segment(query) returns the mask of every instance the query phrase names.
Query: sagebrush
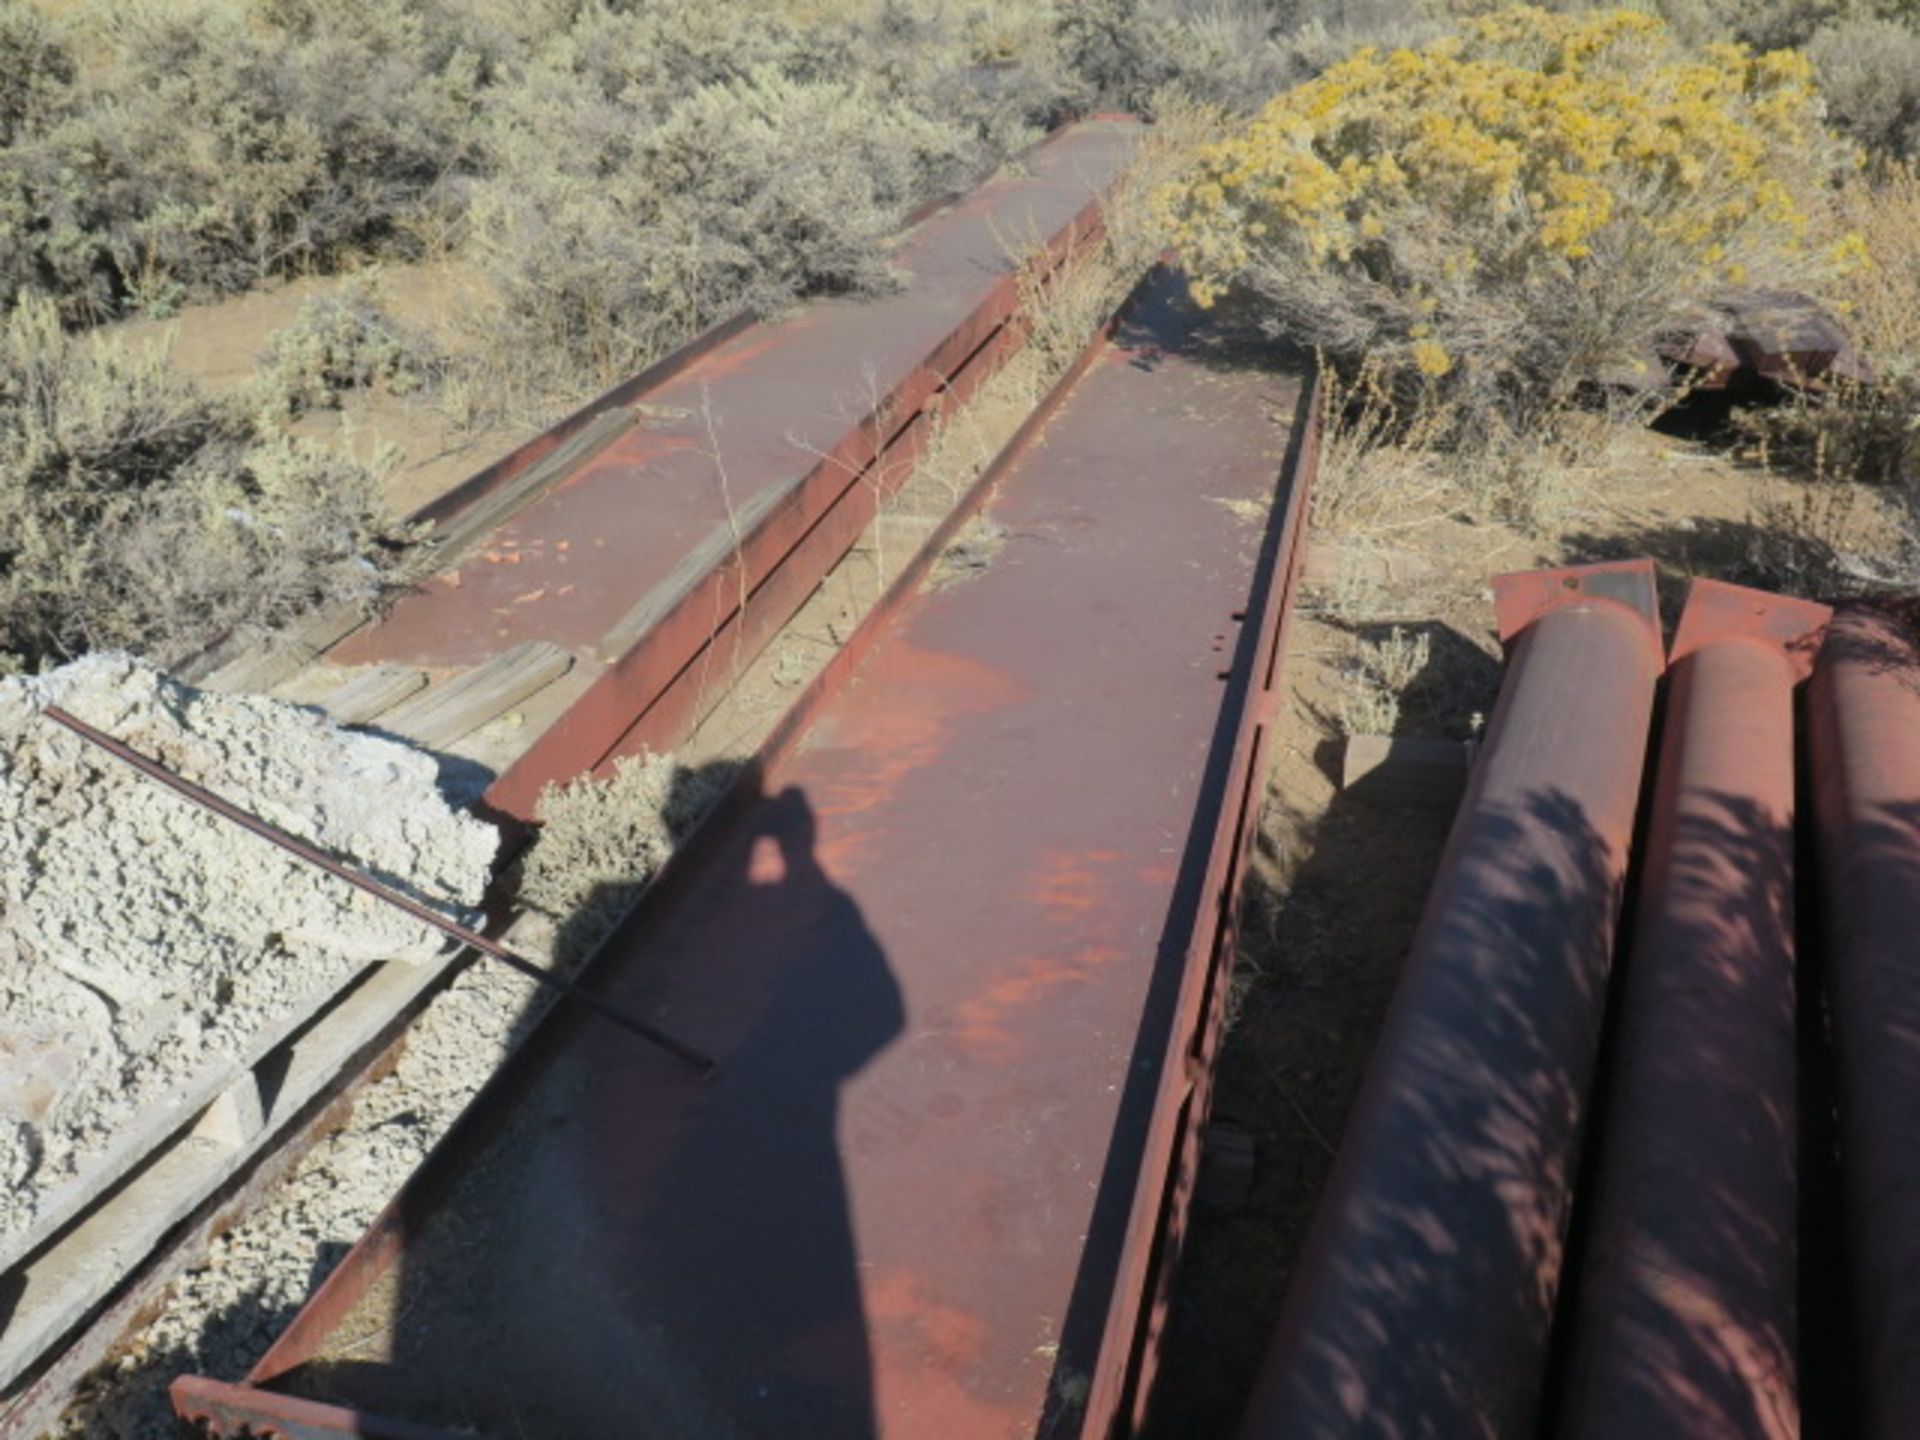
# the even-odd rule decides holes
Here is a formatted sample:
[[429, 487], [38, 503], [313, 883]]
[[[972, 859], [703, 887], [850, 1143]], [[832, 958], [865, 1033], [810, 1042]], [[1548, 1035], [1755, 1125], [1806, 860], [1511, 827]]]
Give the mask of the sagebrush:
[[29, 667], [99, 648], [127, 649], [170, 664], [229, 631], [272, 628], [320, 602], [374, 600], [397, 571], [399, 533], [384, 511], [375, 475], [326, 449], [259, 427], [238, 404], [212, 399], [168, 367], [163, 353], [66, 334], [51, 303], [30, 299], [0, 324], [0, 501], [9, 519], [0, 536], [0, 664]]

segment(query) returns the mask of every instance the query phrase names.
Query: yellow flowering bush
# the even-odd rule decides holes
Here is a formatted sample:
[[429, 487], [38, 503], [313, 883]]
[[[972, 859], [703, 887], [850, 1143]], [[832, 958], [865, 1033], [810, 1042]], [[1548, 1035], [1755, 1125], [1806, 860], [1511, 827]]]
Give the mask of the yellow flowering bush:
[[1758, 54], [1733, 43], [1688, 51], [1656, 16], [1623, 10], [1560, 14], [1524, 6], [1465, 21], [1462, 32], [1416, 50], [1362, 50], [1265, 106], [1247, 128], [1204, 149], [1192, 173], [1161, 196], [1202, 304], [1240, 283], [1265, 296], [1293, 337], [1345, 359], [1368, 353], [1524, 421], [1528, 408], [1556, 406], [1581, 381], [1642, 360], [1655, 333], [1678, 318], [1689, 298], [1722, 286], [1796, 279], [1834, 259], [1809, 222], [1808, 205], [1848, 163], [1848, 153], [1826, 128], [1808, 60], [1791, 50]]

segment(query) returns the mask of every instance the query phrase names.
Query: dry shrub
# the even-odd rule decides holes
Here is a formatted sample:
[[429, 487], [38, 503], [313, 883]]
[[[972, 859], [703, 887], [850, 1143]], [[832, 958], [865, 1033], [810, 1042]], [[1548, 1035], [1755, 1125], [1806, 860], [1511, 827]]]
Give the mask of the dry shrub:
[[1854, 16], [1816, 32], [1807, 47], [1833, 121], [1869, 149], [1896, 156], [1911, 156], [1920, 150], [1920, 31], [1895, 20]]
[[1441, 449], [1458, 428], [1457, 417], [1432, 383], [1412, 389], [1396, 386], [1385, 364], [1367, 358], [1345, 375], [1322, 354], [1315, 365], [1321, 379], [1321, 450], [1312, 496], [1312, 521], [1317, 532], [1369, 539], [1424, 525], [1442, 508], [1452, 485]]
[[550, 786], [540, 798], [541, 830], [521, 864], [518, 902], [564, 923], [561, 947], [574, 957], [592, 949], [628, 911], [657, 870], [724, 791], [732, 776], [725, 764], [689, 769], [670, 756], [645, 755], [620, 758], [610, 779], [581, 778], [564, 787]]
[[1345, 735], [1393, 735], [1401, 722], [1402, 698], [1426, 669], [1431, 658], [1431, 635], [1424, 631], [1409, 634], [1396, 625], [1378, 641], [1360, 639], [1342, 671], [1337, 717]]
[[404, 242], [403, 222], [456, 167], [464, 151], [481, 61], [451, 33], [435, 33], [424, 13], [393, 0], [362, 6], [298, 7], [299, 28], [276, 26], [271, 9], [198, 0], [187, 3], [69, 6], [54, 37], [75, 79], [0, 151], [0, 216], [15, 222], [12, 243], [0, 249], [0, 303], [30, 291], [54, 295], [71, 320], [91, 320], [132, 307], [162, 313], [186, 298], [250, 286], [266, 277], [335, 262], [341, 254]]
[[1857, 590], [1864, 576], [1855, 543], [1859, 527], [1862, 491], [1857, 487], [1835, 479], [1796, 481], [1778, 479], [1757, 494], [1751, 508], [1744, 551], [1738, 558], [1743, 580], [1788, 594], [1834, 597]]
[[1372, 354], [1410, 382], [1439, 381], [1472, 430], [1498, 420], [1522, 435], [1563, 409], [1581, 385], [1643, 360], [1653, 340], [1703, 288], [1817, 274], [1831, 259], [1803, 241], [1807, 223], [1797, 195], [1816, 193], [1845, 157], [1823, 128], [1807, 62], [1792, 52], [1756, 56], [1736, 46], [1687, 53], [1656, 18], [1619, 10], [1565, 17], [1526, 7], [1469, 21], [1463, 36], [1385, 55], [1367, 49], [1274, 101], [1246, 128], [1208, 149], [1195, 173], [1166, 197], [1203, 301], [1241, 284], [1258, 294], [1287, 333], [1351, 365]]
[[1920, 555], [1920, 174], [1910, 165], [1896, 165], [1854, 177], [1838, 194], [1830, 224], [1857, 239], [1866, 259], [1827, 295], [1871, 366], [1871, 378], [1788, 395], [1779, 406], [1742, 417], [1762, 462], [1814, 483], [1813, 493], [1796, 497], [1771, 518], [1791, 528], [1815, 525], [1819, 539], [1848, 520], [1854, 502], [1832, 494], [1852, 481], [1880, 488], [1905, 516], [1906, 549]]
[[66, 335], [51, 304], [29, 300], [0, 326], [0, 500], [10, 520], [0, 544], [0, 653], [11, 665], [33, 665], [99, 648], [126, 648], [170, 664], [227, 631], [270, 628], [323, 601], [372, 599], [397, 562], [383, 542], [394, 538], [371, 473], [318, 447], [260, 431], [238, 408], [210, 399], [168, 366], [163, 355]]
[[296, 417], [315, 408], [338, 407], [345, 392], [377, 386], [396, 396], [412, 393], [427, 385], [438, 362], [426, 341], [398, 324], [382, 309], [377, 275], [363, 273], [332, 292], [306, 301], [292, 322], [270, 336], [265, 368], [256, 379], [256, 393], [272, 415]]
[[857, 83], [797, 80], [765, 67], [728, 86], [699, 89], [651, 125], [569, 65], [555, 63], [537, 72], [498, 116], [495, 175], [474, 196], [472, 253], [498, 292], [498, 309], [480, 321], [517, 366], [549, 356], [559, 372], [530, 379], [559, 386], [570, 374], [602, 386], [712, 322], [742, 308], [775, 310], [799, 293], [871, 288], [886, 282], [886, 244], [906, 206], [960, 177], [966, 137], [936, 119], [897, 114]]

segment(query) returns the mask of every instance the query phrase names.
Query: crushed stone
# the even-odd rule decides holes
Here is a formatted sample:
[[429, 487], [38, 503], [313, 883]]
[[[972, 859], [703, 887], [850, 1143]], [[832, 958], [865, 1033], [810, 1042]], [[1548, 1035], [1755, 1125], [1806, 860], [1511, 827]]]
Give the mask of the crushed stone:
[[435, 758], [395, 741], [340, 729], [321, 714], [262, 697], [195, 691], [126, 656], [98, 653], [41, 676], [0, 680], [0, 1181], [0, 1236], [18, 1235], [141, 1114], [206, 1074], [229, 1068], [265, 1028], [285, 1022], [375, 960], [430, 958], [446, 945], [437, 932], [191, 804], [39, 714], [54, 703], [213, 791], [419, 899], [469, 919], [481, 899], [499, 838], [492, 827], [450, 807], [439, 791]]
[[710, 808], [732, 778], [734, 766], [724, 763], [689, 769], [673, 757], [648, 753], [617, 758], [610, 778], [583, 777], [566, 786], [549, 786], [539, 800], [540, 830], [521, 867], [516, 896], [521, 904], [568, 923], [567, 937], [576, 950], [588, 948], [633, 902], [681, 837]]

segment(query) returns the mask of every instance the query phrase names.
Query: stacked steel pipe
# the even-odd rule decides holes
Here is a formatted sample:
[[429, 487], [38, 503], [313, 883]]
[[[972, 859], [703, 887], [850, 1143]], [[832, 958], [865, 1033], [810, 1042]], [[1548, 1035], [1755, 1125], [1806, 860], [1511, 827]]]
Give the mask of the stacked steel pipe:
[[1495, 601], [1510, 660], [1505, 684], [1318, 1217], [1243, 1433], [1274, 1440], [1362, 1434], [1447, 1437], [1521, 1435], [1533, 1424], [1548, 1345], [1585, 1106], [1600, 1041], [1602, 1012], [1661, 659], [1652, 565], [1640, 562], [1503, 578]]
[[[1352, 1435], [1794, 1440], [1801, 1432], [1799, 1060], [1812, 1035], [1797, 1035], [1796, 891], [1814, 882], [1830, 1008], [1856, 1374], [1827, 1388], [1858, 1393], [1859, 1430], [1878, 1439], [1920, 1434], [1920, 1077], [1920, 652], [1910, 626], [1883, 610], [1844, 611], [1705, 580], [1694, 583], [1675, 637], [1647, 820], [1633, 862], [1637, 899], [1618, 977], [1608, 974], [1660, 659], [1646, 563], [1503, 577], [1494, 590], [1510, 671], [1242, 1434], [1251, 1440]], [[1796, 881], [1796, 694], [1809, 677], [1808, 748], [1817, 865]], [[1598, 1057], [1605, 1081], [1590, 1138], [1581, 1134]], [[1578, 1171], [1576, 1263], [1560, 1273]]]
[[1825, 949], [1835, 1060], [1846, 1244], [1849, 1250], [1860, 1431], [1876, 1440], [1920, 1435], [1920, 1071], [1920, 659], [1910, 630], [1890, 614], [1859, 608], [1839, 615], [1815, 670], [1809, 699], [1808, 734]]

